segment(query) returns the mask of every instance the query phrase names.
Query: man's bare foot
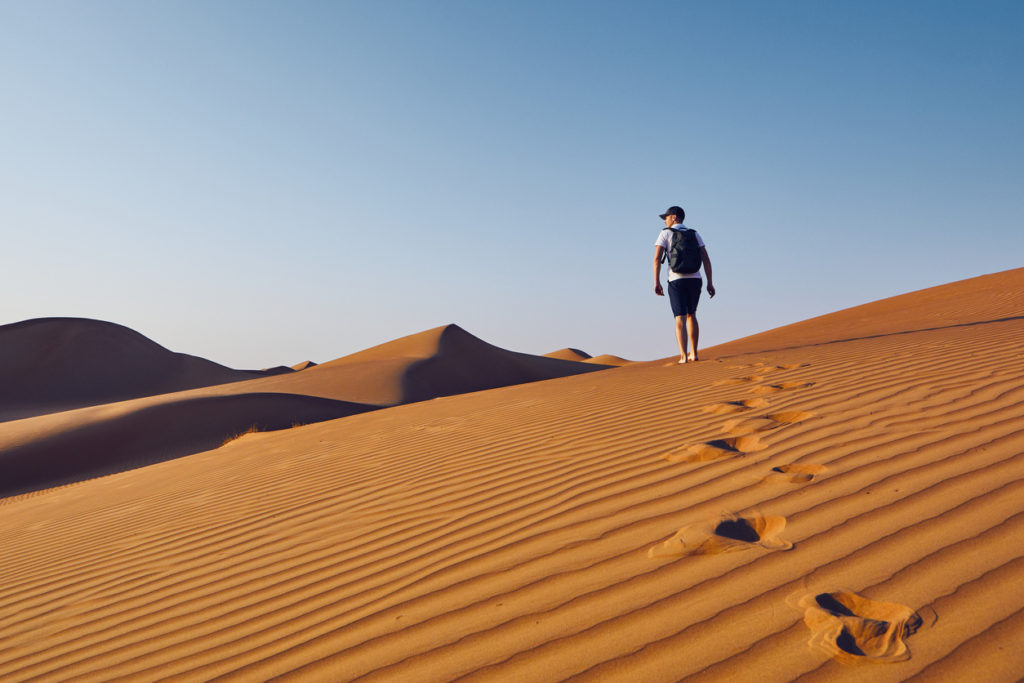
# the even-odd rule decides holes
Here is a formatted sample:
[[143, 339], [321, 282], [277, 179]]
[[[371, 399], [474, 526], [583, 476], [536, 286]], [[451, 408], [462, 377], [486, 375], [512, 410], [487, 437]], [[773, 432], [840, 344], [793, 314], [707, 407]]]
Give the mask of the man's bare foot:
[[679, 361], [676, 363], [681, 364], [686, 364], [688, 361], [686, 357], [680, 357]]
[[696, 362], [699, 360], [696, 354], [694, 353], [690, 353], [687, 357], [687, 361], [690, 362]]

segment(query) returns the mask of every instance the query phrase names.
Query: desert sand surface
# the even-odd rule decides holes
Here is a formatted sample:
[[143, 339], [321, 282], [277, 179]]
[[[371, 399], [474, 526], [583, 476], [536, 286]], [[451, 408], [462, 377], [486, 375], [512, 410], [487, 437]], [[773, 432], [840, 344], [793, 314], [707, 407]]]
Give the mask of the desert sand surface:
[[[245, 434], [217, 448], [119, 473], [0, 500], [0, 680], [454, 680], [776, 681], [1019, 680], [1024, 666], [1024, 382], [1024, 268], [888, 299], [705, 350], [701, 362], [678, 366], [674, 358], [382, 408], [283, 431]], [[352, 364], [390, 362], [380, 348]], [[311, 376], [319, 366], [286, 377]]]

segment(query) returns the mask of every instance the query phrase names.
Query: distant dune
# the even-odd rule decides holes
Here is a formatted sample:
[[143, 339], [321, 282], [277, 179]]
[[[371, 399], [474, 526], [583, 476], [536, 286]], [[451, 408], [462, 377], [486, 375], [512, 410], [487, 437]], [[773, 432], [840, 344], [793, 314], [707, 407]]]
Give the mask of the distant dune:
[[0, 420], [5, 420], [199, 387], [260, 377], [263, 373], [234, 370], [195, 356], [172, 352], [131, 329], [116, 324], [94, 320], [71, 318], [44, 318], [0, 326]]
[[630, 364], [633, 362], [618, 356], [607, 354], [604, 354], [588, 359], [582, 362], [592, 363], [601, 365], [618, 366], [622, 366]]
[[600, 365], [615, 366], [621, 366], [629, 364], [633, 362], [625, 359], [621, 357], [609, 354], [604, 354], [594, 357], [578, 349], [569, 348], [559, 350], [544, 355], [547, 357], [556, 358]]
[[569, 361], [508, 351], [484, 342], [454, 324], [424, 333], [431, 341], [432, 354], [410, 365], [402, 383], [402, 403], [443, 396], [458, 394], [591, 372], [587, 365]]
[[260, 390], [279, 390], [382, 406], [389, 406], [510, 385], [549, 379], [605, 369], [601, 366], [508, 351], [483, 341], [453, 323], [395, 340], [309, 368], [293, 375], [259, 380]]
[[[158, 460], [167, 444], [205, 451], [97, 478], [0, 500], [0, 680], [585, 681], [1017, 681], [1024, 668], [1024, 370], [1024, 268], [875, 302], [708, 349], [700, 363], [677, 365], [675, 358], [397, 405], [299, 427], [223, 440], [246, 428], [252, 400], [267, 420], [352, 407], [310, 402], [301, 384], [326, 394], [367, 393], [383, 404], [552, 372], [555, 366], [490, 346], [455, 327], [438, 328], [299, 372], [7, 422], [0, 431], [1, 449], [38, 474], [45, 459], [67, 472], [86, 448], [100, 462], [110, 448], [144, 462]], [[64, 437], [66, 445], [33, 455], [31, 449]]]
[[581, 350], [573, 348], [565, 348], [549, 353], [543, 355], [546, 357], [555, 358], [564, 360], [585, 361], [591, 359], [591, 356], [585, 352]]
[[[319, 366], [309, 365], [303, 371], [275, 368], [259, 373], [242, 373], [224, 368], [201, 375], [198, 370], [221, 367], [201, 359], [172, 353], [123, 327], [92, 321], [75, 321], [59, 328], [62, 332], [101, 329], [107, 336], [64, 334], [59, 351], [66, 364], [75, 359], [123, 358], [141, 377], [123, 377], [121, 373], [94, 368], [80, 375], [69, 367], [46, 375], [53, 407], [58, 390], [72, 378], [99, 377], [104, 384], [91, 394], [94, 403], [102, 396], [129, 396], [149, 388], [154, 394], [10, 421], [0, 433], [0, 496], [64, 483], [214, 448], [231, 435], [250, 428], [269, 430], [337, 418], [386, 406], [600, 370], [607, 368], [511, 352], [488, 344], [453, 324], [402, 338]], [[142, 381], [146, 377], [181, 379], [181, 364], [193, 371], [192, 378], [232, 378], [228, 382], [190, 390], [163, 393], [156, 390], [174, 385], [170, 382]], [[73, 347], [75, 340], [86, 339], [87, 349]], [[12, 358], [25, 351], [15, 348], [8, 354]]]

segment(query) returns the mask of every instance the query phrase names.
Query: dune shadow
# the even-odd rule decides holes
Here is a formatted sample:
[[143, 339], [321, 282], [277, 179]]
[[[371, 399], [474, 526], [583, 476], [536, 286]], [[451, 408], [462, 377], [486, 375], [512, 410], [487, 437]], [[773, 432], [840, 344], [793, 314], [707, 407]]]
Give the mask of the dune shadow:
[[0, 498], [118, 472], [214, 449], [245, 431], [271, 431], [344, 417], [376, 409], [368, 405], [294, 394], [251, 393], [185, 399], [150, 405], [113, 417], [86, 423], [0, 452]]

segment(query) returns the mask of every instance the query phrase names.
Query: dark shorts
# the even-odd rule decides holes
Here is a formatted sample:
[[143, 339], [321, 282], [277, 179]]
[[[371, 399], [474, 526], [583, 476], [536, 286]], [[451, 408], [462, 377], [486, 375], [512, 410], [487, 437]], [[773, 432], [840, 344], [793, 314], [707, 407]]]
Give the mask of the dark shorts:
[[668, 282], [668, 292], [673, 315], [677, 317], [687, 315], [695, 314], [702, 289], [702, 278], [681, 278]]

